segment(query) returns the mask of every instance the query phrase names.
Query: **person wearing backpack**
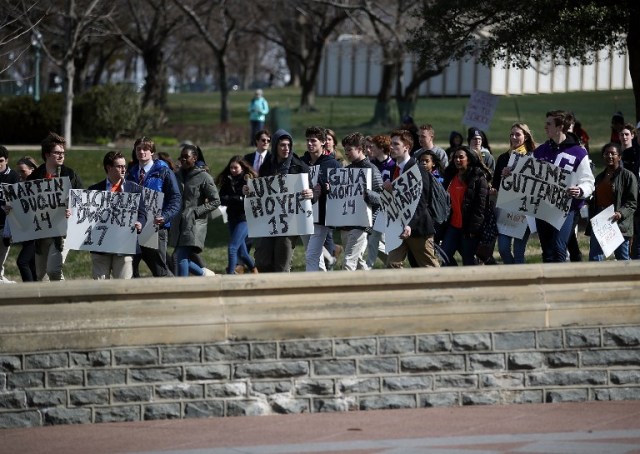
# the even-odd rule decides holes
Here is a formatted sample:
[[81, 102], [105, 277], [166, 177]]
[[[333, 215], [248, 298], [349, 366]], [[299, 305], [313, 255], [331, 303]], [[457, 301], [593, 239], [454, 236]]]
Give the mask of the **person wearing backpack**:
[[[405, 130], [395, 130], [391, 134], [390, 156], [395, 160], [396, 166], [392, 175], [392, 180], [396, 180], [400, 175], [410, 170], [413, 166], [417, 166], [422, 177], [422, 190], [418, 204], [412, 217], [400, 236], [402, 243], [398, 248], [388, 251], [387, 268], [403, 268], [405, 260], [410, 252], [418, 267], [440, 267], [440, 262], [435, 252], [434, 237], [435, 232], [434, 223], [429, 208], [430, 193], [432, 189], [432, 180], [426, 171], [410, 154], [413, 144], [413, 139], [411, 133]], [[391, 181], [385, 181], [382, 188], [389, 192], [393, 192], [393, 186]]]
[[441, 241], [443, 232], [450, 213], [451, 206], [450, 197], [443, 185], [444, 178], [440, 176], [445, 173], [438, 156], [432, 150], [418, 151], [415, 156], [416, 160], [424, 167], [432, 181], [429, 208], [434, 223], [434, 227], [436, 231], [435, 238], [436, 245]]

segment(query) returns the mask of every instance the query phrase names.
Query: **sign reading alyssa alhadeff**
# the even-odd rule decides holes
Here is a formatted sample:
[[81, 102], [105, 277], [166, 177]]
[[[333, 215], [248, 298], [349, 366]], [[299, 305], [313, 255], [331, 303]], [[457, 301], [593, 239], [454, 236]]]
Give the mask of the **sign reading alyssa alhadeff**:
[[118, 254], [136, 254], [137, 233], [134, 225], [138, 218], [141, 193], [80, 190], [72, 189], [69, 194], [69, 205], [71, 212], [71, 216], [68, 221], [67, 236], [65, 247], [69, 249]]
[[401, 174], [397, 179], [392, 182], [393, 189], [391, 193], [384, 189], [381, 193], [381, 204], [384, 211], [386, 220], [385, 232], [385, 249], [387, 253], [399, 247], [402, 243], [400, 237], [405, 227], [411, 220], [415, 212], [422, 193], [423, 185], [422, 177], [418, 166], [414, 165], [408, 171]]
[[364, 199], [366, 189], [371, 191], [371, 184], [372, 173], [370, 168], [332, 168], [327, 170], [327, 178], [329, 185], [329, 191], [326, 202], [326, 225], [337, 227], [350, 226], [371, 227], [372, 219], [372, 211]]
[[302, 197], [301, 191], [309, 188], [309, 179], [308, 174], [301, 174], [279, 175], [256, 178], [247, 181], [250, 192], [244, 199], [244, 208], [250, 237], [254, 238], [267, 237], [307, 235], [314, 233], [312, 201]]
[[560, 229], [570, 210], [572, 198], [567, 194], [567, 188], [573, 185], [574, 174], [570, 171], [544, 161], [540, 161], [528, 156], [519, 156], [515, 159], [516, 155], [512, 155], [508, 165], [511, 169], [510, 175], [503, 177], [500, 184], [496, 206], [511, 212], [526, 214], [545, 221], [552, 225], [557, 229]]
[[45, 179], [21, 182], [10, 185], [6, 184], [2, 185], [5, 201], [11, 208], [7, 217], [11, 231], [12, 241], [17, 243], [37, 239], [65, 236], [67, 228], [67, 220], [65, 214], [67, 208], [68, 196], [71, 185], [69, 177], [57, 177], [50, 179]]

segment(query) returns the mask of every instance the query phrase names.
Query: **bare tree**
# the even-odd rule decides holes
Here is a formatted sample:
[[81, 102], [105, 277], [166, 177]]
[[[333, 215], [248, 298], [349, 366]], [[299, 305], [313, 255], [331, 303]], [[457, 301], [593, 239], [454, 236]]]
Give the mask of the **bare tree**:
[[104, 36], [110, 33], [108, 19], [112, 13], [113, 3], [105, 0], [66, 0], [62, 9], [59, 3], [53, 0], [42, 0], [35, 3], [23, 1], [7, 2], [5, 6], [13, 17], [20, 21], [23, 27], [37, 31], [43, 37], [40, 44], [46, 56], [57, 66], [62, 70], [64, 85], [64, 105], [62, 117], [63, 133], [70, 147], [72, 144], [72, 119], [74, 96], [74, 82], [76, 71], [76, 59], [82, 52], [86, 43], [95, 42]]
[[141, 56], [145, 65], [146, 73], [143, 98], [142, 102], [143, 106], [151, 105], [162, 109], [166, 106], [168, 85], [167, 78], [168, 61], [172, 54], [171, 50], [177, 41], [172, 37], [185, 22], [183, 14], [176, 6], [172, 0], [146, 0], [142, 1], [126, 0], [121, 0], [125, 17], [120, 19], [118, 27], [121, 31], [122, 36], [135, 52]]
[[182, 10], [188, 19], [194, 26], [212, 53], [217, 67], [218, 84], [221, 94], [220, 123], [228, 123], [230, 116], [228, 104], [229, 91], [227, 74], [228, 68], [227, 61], [231, 43], [238, 31], [238, 21], [246, 12], [246, 4], [224, 0], [211, 1], [207, 0], [199, 0], [195, 2], [189, 2], [185, 0], [173, 0], [178, 7]]
[[250, 29], [254, 33], [258, 34], [282, 47], [285, 52], [294, 85], [299, 80], [301, 88], [301, 94], [299, 110], [304, 111], [315, 110], [315, 91], [317, 78], [326, 42], [335, 31], [339, 24], [348, 18], [348, 11], [333, 3], [313, 0], [279, 0], [270, 2], [262, 2], [256, 5], [256, 9], [269, 21], [266, 26], [259, 25]]

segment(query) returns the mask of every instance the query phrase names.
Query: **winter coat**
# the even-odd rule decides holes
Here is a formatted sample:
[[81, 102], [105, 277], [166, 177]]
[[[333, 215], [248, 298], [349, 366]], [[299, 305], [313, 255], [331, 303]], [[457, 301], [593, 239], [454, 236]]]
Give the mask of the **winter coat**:
[[182, 246], [192, 246], [200, 253], [204, 248], [207, 231], [209, 213], [215, 210], [220, 204], [220, 199], [212, 176], [205, 169], [193, 167], [189, 172], [180, 171], [175, 174], [182, 197], [182, 208], [174, 219], [170, 231], [170, 245], [175, 247]]
[[[614, 203], [614, 211], [621, 213], [622, 217], [618, 223], [621, 232], [624, 237], [629, 238], [633, 236], [634, 230], [634, 216], [637, 206], [638, 188], [636, 178], [630, 170], [620, 167], [614, 173], [612, 180]], [[589, 218], [592, 218], [600, 212], [596, 205], [596, 192], [589, 200]], [[595, 177], [595, 187], [605, 178], [606, 170]], [[588, 224], [586, 234], [590, 234], [590, 224]]]
[[219, 191], [221, 203], [222, 205], [227, 207], [227, 214], [229, 222], [236, 223], [246, 221], [246, 218], [244, 208], [244, 196], [242, 192], [242, 188], [246, 183], [244, 179], [244, 173], [237, 176], [228, 175], [223, 178]]

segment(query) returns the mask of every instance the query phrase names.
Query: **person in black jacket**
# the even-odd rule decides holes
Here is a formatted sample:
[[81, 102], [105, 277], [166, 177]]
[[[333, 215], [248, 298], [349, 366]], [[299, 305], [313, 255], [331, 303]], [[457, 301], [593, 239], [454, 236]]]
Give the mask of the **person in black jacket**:
[[[9, 167], [9, 153], [5, 146], [0, 146], [0, 183], [5, 184], [14, 184], [19, 182], [19, 177], [18, 173]], [[4, 272], [4, 264], [9, 253], [10, 247], [10, 243], [9, 238], [3, 236], [3, 240], [0, 244], [0, 284], [5, 283], [14, 283], [16, 282], [6, 278]], [[6, 214], [4, 208], [5, 204], [4, 197], [0, 197], [0, 233], [3, 231], [6, 220]], [[2, 191], [0, 188], [0, 196]]]
[[254, 260], [249, 254], [246, 242], [248, 235], [248, 229], [244, 206], [244, 196], [242, 190], [246, 178], [254, 178], [258, 176], [249, 163], [239, 155], [232, 157], [227, 165], [216, 178], [216, 184], [219, 189], [221, 205], [226, 206], [230, 237], [228, 247], [228, 259], [227, 274], [238, 274], [238, 262], [243, 262], [252, 273], [258, 273]]
[[[69, 177], [72, 189], [84, 189], [80, 177], [70, 168], [64, 165], [66, 150], [66, 139], [51, 131], [41, 143], [41, 156], [45, 163], [40, 166], [28, 177], [28, 181], [43, 179], [52, 179], [56, 177]], [[64, 248], [64, 237], [53, 237], [36, 239], [36, 266], [37, 280], [42, 282], [47, 276], [50, 281], [57, 281], [64, 280], [63, 267], [67, 252]]]
[[489, 190], [488, 179], [491, 173], [482, 163], [478, 154], [465, 146], [461, 146], [453, 155], [453, 159], [445, 171], [444, 184], [450, 194], [451, 202], [451, 213], [449, 221], [442, 243], [442, 248], [447, 258], [447, 264], [454, 266], [458, 265], [453, 256], [457, 250], [460, 254], [464, 265], [474, 265], [476, 252], [480, 239], [488, 200]]
[[[134, 225], [136, 232], [140, 233], [147, 220], [147, 215], [144, 206], [144, 199], [142, 195], [142, 188], [138, 185], [130, 181], [125, 180], [127, 165], [126, 159], [120, 152], [110, 151], [103, 157], [103, 165], [106, 175], [105, 179], [89, 187], [88, 190], [99, 191], [125, 192], [141, 194], [138, 209], [136, 221]], [[133, 276], [133, 256], [124, 254], [115, 254], [99, 252], [91, 252], [92, 268], [92, 273], [93, 279], [98, 280], [109, 279], [112, 277], [115, 279], [131, 279]]]
[[[416, 209], [411, 219], [404, 229], [400, 236], [402, 244], [388, 253], [387, 268], [402, 268], [409, 251], [412, 255], [418, 267], [439, 267], [440, 263], [436, 255], [434, 241], [435, 230], [433, 221], [429, 213], [430, 187], [431, 181], [423, 166], [419, 165], [415, 159], [410, 156], [413, 145], [413, 139], [411, 133], [406, 130], [395, 130], [390, 135], [391, 139], [390, 154], [396, 163], [392, 179], [394, 180], [414, 166], [418, 168], [422, 178], [422, 192]], [[393, 186], [391, 181], [387, 181], [382, 184], [385, 191], [393, 192]]]
[[[291, 134], [283, 129], [278, 129], [271, 138], [272, 149], [271, 158], [264, 162], [260, 168], [259, 177], [293, 174], [309, 174], [309, 168], [293, 151], [293, 140]], [[255, 265], [260, 272], [290, 272], [294, 243], [297, 236], [276, 236], [272, 237], [255, 238], [254, 243], [255, 250], [254, 254]], [[302, 190], [302, 197], [311, 200], [313, 196], [313, 189]], [[250, 189], [246, 184], [243, 189], [243, 195], [249, 195]]]

